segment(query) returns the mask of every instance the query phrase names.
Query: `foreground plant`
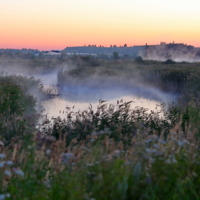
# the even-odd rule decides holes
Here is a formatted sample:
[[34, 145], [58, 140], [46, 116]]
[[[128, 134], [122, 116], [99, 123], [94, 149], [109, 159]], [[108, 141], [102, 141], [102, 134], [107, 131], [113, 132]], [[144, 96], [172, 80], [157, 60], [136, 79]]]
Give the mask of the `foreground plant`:
[[183, 133], [180, 121], [165, 138], [163, 131], [160, 136], [155, 134], [149, 135], [148, 131], [137, 129], [135, 134], [131, 136], [129, 145], [110, 137], [110, 133], [106, 130], [99, 133], [97, 132], [87, 135], [86, 139], [79, 141], [74, 139], [66, 146], [67, 136], [58, 139], [40, 132], [34, 133], [29, 145], [25, 147], [22, 143], [15, 144], [13, 141], [7, 146], [1, 146], [1, 163], [2, 163], [0, 180], [3, 185], [0, 190], [1, 194], [9, 194], [11, 199], [181, 199], [198, 199], [200, 196], [198, 185], [200, 181], [200, 159], [197, 146], [199, 141], [195, 137], [195, 133], [189, 129]]

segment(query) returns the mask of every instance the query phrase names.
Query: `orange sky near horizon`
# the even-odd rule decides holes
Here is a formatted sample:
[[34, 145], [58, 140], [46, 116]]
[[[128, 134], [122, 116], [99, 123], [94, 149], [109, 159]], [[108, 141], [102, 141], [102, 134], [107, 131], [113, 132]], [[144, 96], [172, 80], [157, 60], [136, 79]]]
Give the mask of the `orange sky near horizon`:
[[188, 2], [168, 0], [167, 2], [161, 2], [157, 0], [148, 1], [146, 0], [124, 0], [123, 2], [119, 0], [110, 0], [109, 2], [105, 0], [84, 0], [74, 0], [73, 2], [66, 0], [57, 0], [56, 2], [52, 0], [36, 0], [32, 2], [21, 0], [16, 1], [12, 0], [0, 0], [0, 48], [14, 48], [18, 49], [25, 48], [29, 48], [43, 50], [48, 50], [57, 49], [61, 50], [68, 46], [75, 46], [92, 45], [96, 44], [97, 46], [102, 45], [106, 46], [115, 45], [124, 45], [125, 43], [129, 46], [149, 44], [158, 44], [162, 41], [168, 42], [186, 43], [200, 48], [200, 14], [199, 10], [200, 2], [196, 0], [192, 0]]

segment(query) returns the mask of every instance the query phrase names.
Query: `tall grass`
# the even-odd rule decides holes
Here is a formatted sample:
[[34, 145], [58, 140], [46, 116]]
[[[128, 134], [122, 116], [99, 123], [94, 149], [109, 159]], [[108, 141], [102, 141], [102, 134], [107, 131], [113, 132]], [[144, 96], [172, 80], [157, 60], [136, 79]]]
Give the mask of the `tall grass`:
[[[1, 147], [1, 181], [2, 185], [1, 189], [1, 193], [11, 195], [12, 199], [112, 199], [194, 199], [198, 199], [200, 194], [198, 187], [200, 171], [199, 168], [199, 158], [198, 149], [199, 141], [195, 139], [195, 134], [189, 129], [183, 134], [180, 122], [170, 131], [166, 138], [162, 135], [149, 135], [148, 132], [137, 129], [136, 134], [130, 137], [131, 142], [127, 147], [121, 142], [112, 139], [107, 131], [89, 135], [86, 139], [79, 142], [73, 139], [67, 148], [65, 137], [57, 140], [40, 132], [34, 134], [27, 148], [23, 148], [20, 143], [16, 144], [11, 143], [8, 147]], [[3, 155], [6, 155], [5, 159]]]

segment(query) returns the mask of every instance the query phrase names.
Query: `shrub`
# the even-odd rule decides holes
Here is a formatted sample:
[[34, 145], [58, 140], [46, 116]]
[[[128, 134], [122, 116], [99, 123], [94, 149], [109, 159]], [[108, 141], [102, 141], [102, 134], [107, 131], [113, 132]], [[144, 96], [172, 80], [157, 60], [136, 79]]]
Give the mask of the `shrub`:
[[36, 104], [36, 99], [31, 95], [27, 93], [29, 92], [25, 92], [27, 85], [24, 85], [24, 89], [19, 85], [15, 84], [14, 76], [11, 77], [7, 76], [3, 76], [5, 77], [0, 77], [0, 115], [1, 119], [0, 124], [0, 137], [8, 143], [9, 143], [12, 137], [18, 136], [23, 137], [29, 130], [33, 131], [36, 121], [36, 112], [35, 108]]

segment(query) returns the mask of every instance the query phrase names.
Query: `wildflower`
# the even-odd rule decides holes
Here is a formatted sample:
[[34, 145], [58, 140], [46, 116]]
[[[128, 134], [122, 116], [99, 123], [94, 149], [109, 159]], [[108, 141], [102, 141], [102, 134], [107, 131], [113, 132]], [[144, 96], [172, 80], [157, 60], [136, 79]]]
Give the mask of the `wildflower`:
[[104, 131], [100, 131], [96, 133], [98, 134], [96, 135], [102, 135], [106, 133]]
[[105, 133], [110, 134], [111, 134], [111, 132], [109, 128], [105, 128], [104, 131]]
[[94, 163], [89, 163], [85, 166], [90, 166], [88, 167], [93, 166], [94, 166]]
[[158, 142], [160, 142], [162, 144], [166, 144], [166, 141], [165, 141], [161, 139], [159, 139]]
[[13, 168], [13, 170], [15, 174], [20, 176], [24, 176], [24, 172], [23, 171], [19, 169]]
[[72, 165], [70, 166], [75, 166], [77, 164], [74, 162], [70, 164]]
[[151, 139], [149, 139], [145, 141], [145, 143], [149, 143], [153, 140]]
[[47, 188], [50, 188], [51, 187], [50, 182], [49, 180], [46, 180], [43, 182]]
[[155, 146], [153, 147], [159, 149], [159, 145], [157, 144], [152, 145]]
[[32, 149], [34, 147], [32, 145], [28, 145], [28, 149]]
[[110, 155], [102, 155], [101, 158], [103, 159], [107, 159]]
[[116, 154], [120, 154], [121, 151], [119, 150], [115, 150], [114, 154], [115, 153]]
[[11, 161], [6, 161], [6, 164], [10, 166], [11, 165], [13, 165], [13, 162]]
[[150, 154], [152, 153], [152, 150], [148, 148], [146, 148], [146, 152]]
[[1, 153], [0, 154], [0, 158], [5, 158], [7, 156], [5, 154]]
[[163, 153], [163, 151], [157, 151], [155, 154], [155, 156], [161, 156]]
[[74, 154], [72, 153], [63, 153], [62, 156], [68, 159], [72, 158], [73, 156], [74, 158]]
[[12, 196], [8, 193], [4, 194], [0, 194], [0, 200], [4, 200], [6, 198], [10, 198]]
[[150, 156], [146, 154], [143, 154], [143, 158], [148, 160], [149, 158], [150, 160]]
[[177, 161], [173, 156], [172, 161], [172, 163], [177, 163]]
[[11, 196], [8, 192], [7, 194], [6, 192], [5, 197], [10, 198]]
[[0, 162], [0, 168], [4, 167], [4, 162]]
[[174, 156], [170, 156], [170, 158], [168, 158], [165, 162], [169, 164], [173, 163], [177, 163], [176, 158], [175, 160]]
[[4, 175], [9, 176], [11, 176], [11, 172], [7, 170], [5, 170], [4, 173]]
[[91, 135], [97, 135], [97, 133], [96, 132], [92, 132]]
[[183, 140], [183, 142], [184, 144], [188, 144], [189, 146], [190, 142], [186, 140]]
[[177, 141], [177, 143], [179, 146], [183, 146], [184, 144], [184, 142], [182, 141]]
[[49, 149], [47, 149], [46, 152], [47, 155], [50, 155], [51, 154], [51, 150]]

